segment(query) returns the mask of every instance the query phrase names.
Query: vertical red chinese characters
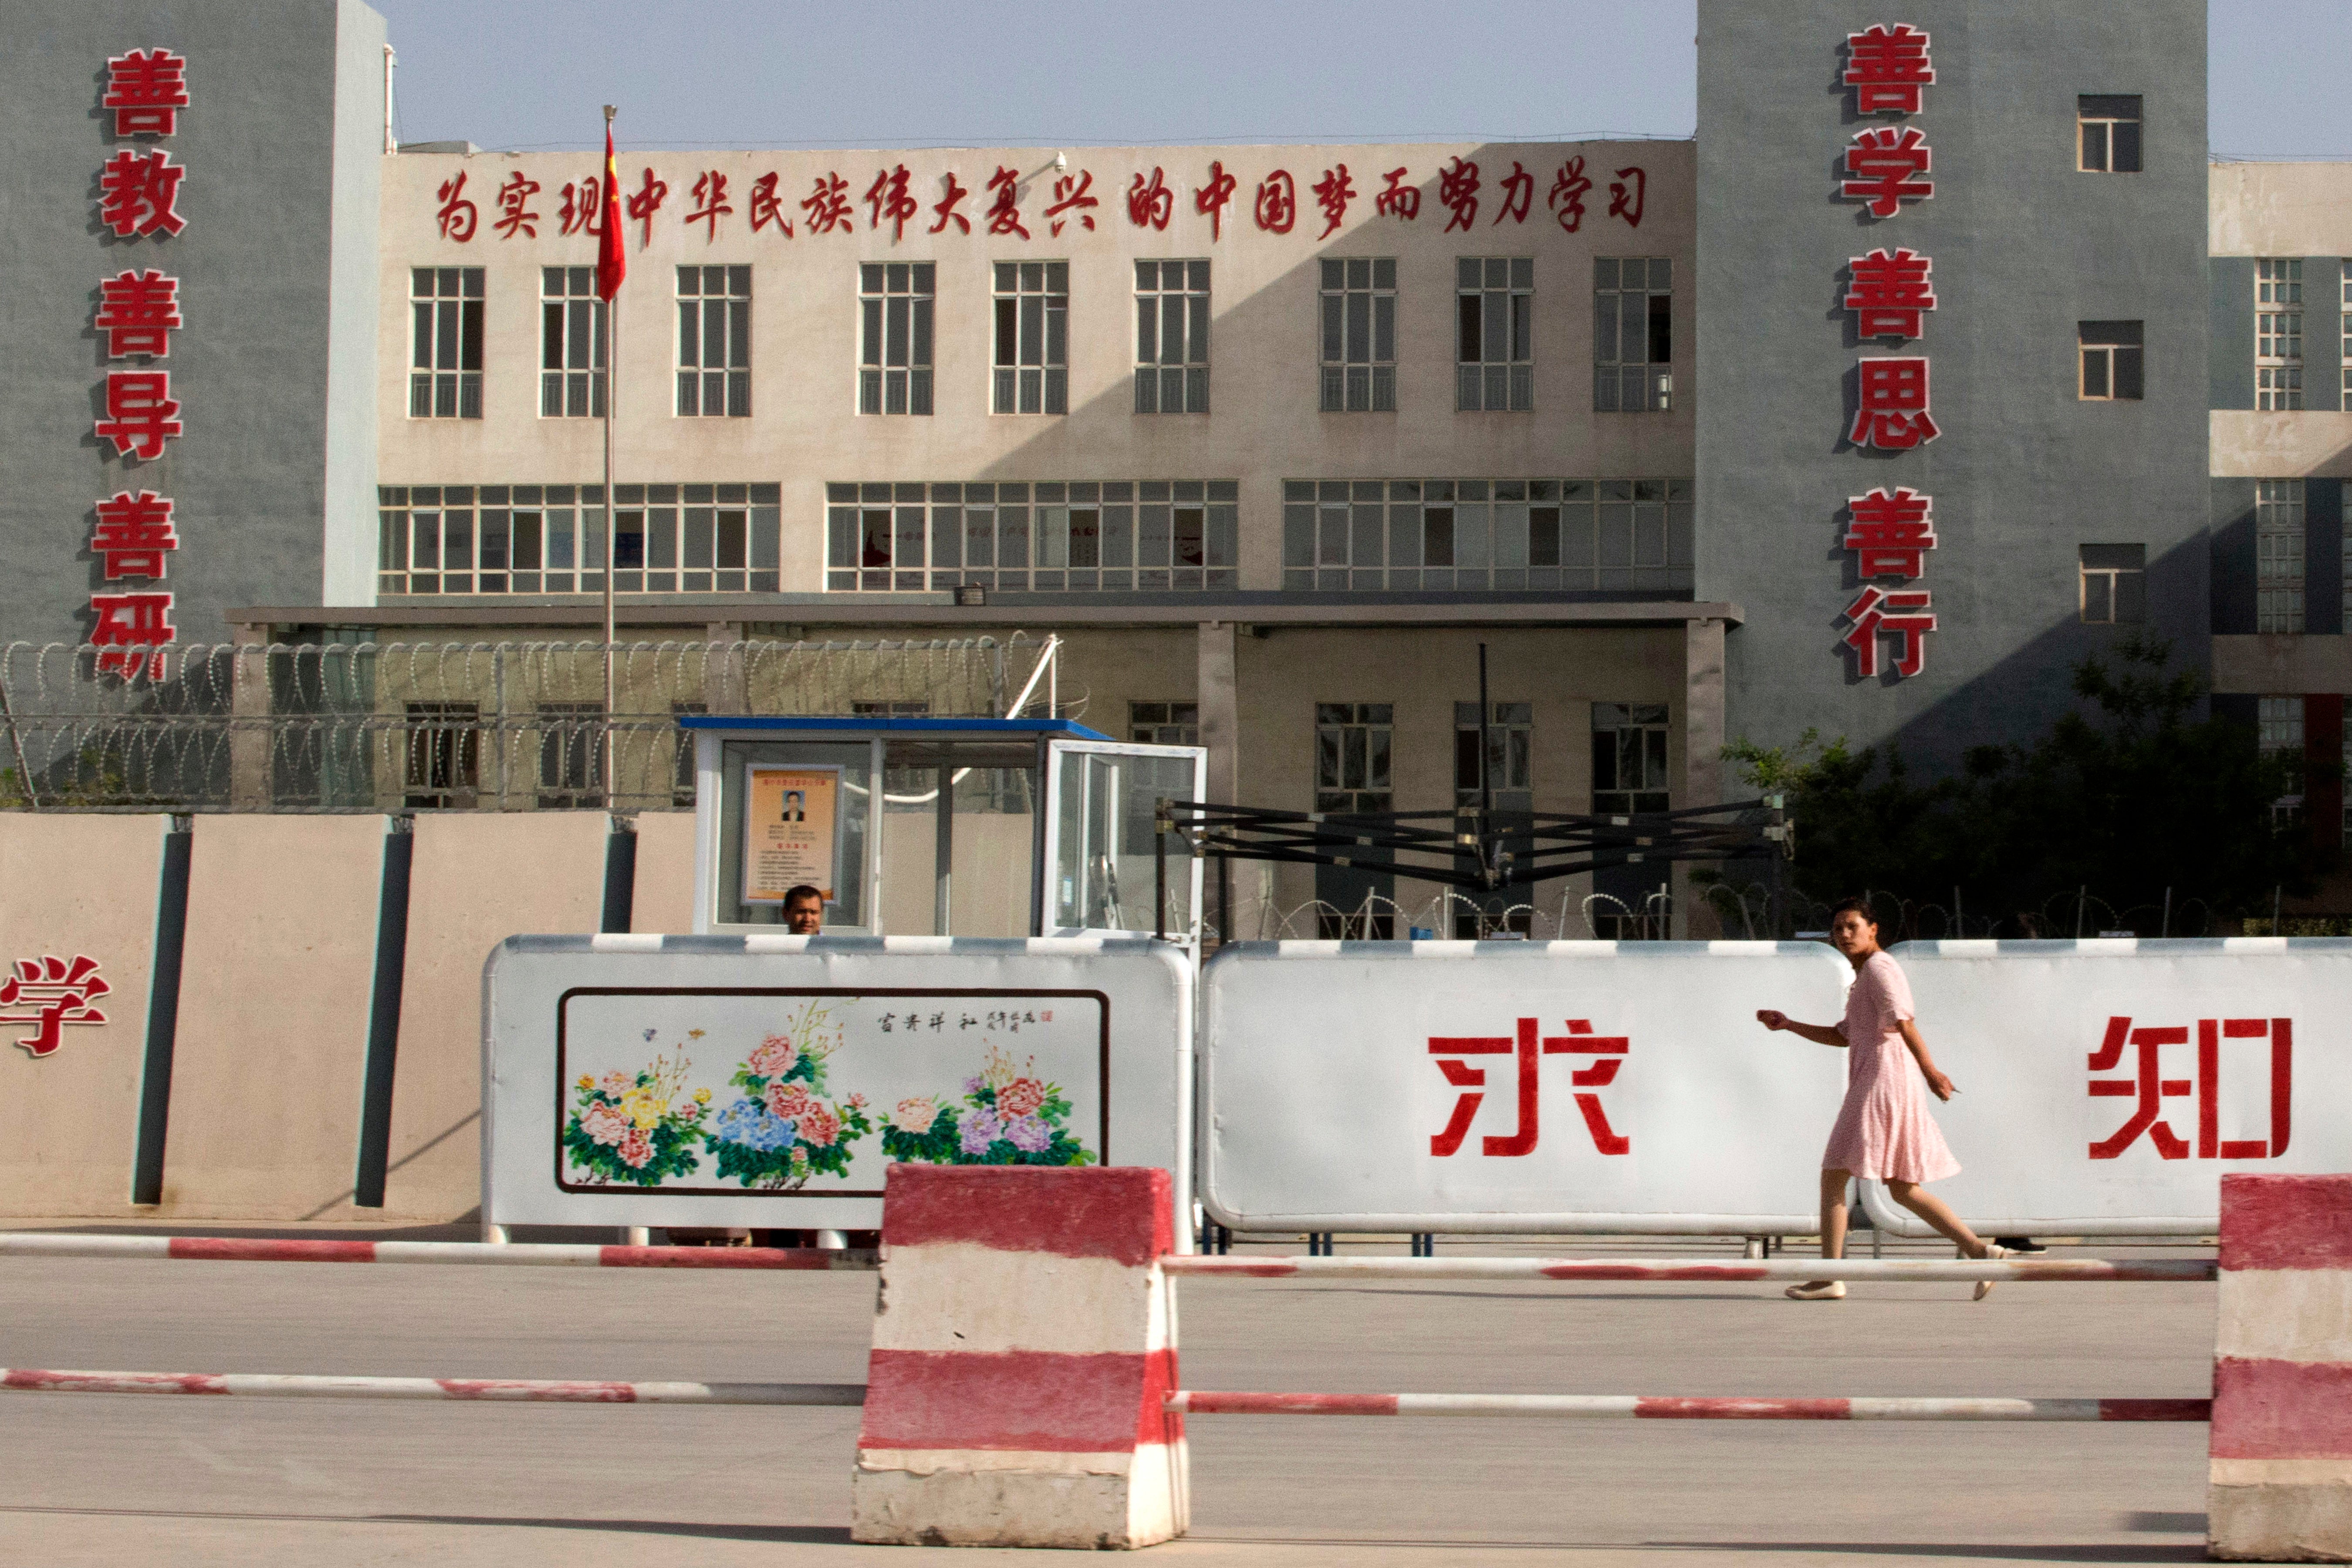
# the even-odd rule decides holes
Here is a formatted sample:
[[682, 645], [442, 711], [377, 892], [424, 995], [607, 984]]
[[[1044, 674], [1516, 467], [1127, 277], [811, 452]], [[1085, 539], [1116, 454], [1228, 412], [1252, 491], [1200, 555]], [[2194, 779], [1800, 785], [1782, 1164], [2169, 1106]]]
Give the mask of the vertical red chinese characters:
[[[110, 361], [135, 362], [106, 372], [105, 416], [93, 423], [94, 437], [124, 461], [156, 462], [185, 430], [168, 367], [173, 333], [183, 327], [179, 278], [152, 268], [127, 269], [101, 280], [93, 323]], [[186, 229], [177, 206], [186, 172], [164, 149], [134, 144], [106, 159], [100, 174], [99, 220], [121, 241], [161, 241]], [[88, 544], [109, 584], [127, 579], [163, 582], [169, 558], [179, 548], [170, 498], [142, 488], [95, 502], [96, 524]], [[110, 58], [101, 107], [110, 111], [116, 138], [170, 137], [176, 134], [178, 114], [191, 106], [184, 58], [164, 48], [147, 48]], [[89, 643], [99, 649], [98, 669], [133, 679], [148, 669], [157, 649], [174, 640], [172, 592], [151, 589], [90, 595]], [[78, 958], [68, 967], [55, 959], [26, 966], [0, 989], [0, 1005], [16, 1002], [32, 986], [74, 989], [87, 981], [104, 991], [89, 960]], [[76, 1017], [68, 1007], [42, 1009], [40, 1042], [20, 1041], [39, 1056], [55, 1049], [57, 1022], [102, 1021], [102, 1016]]]

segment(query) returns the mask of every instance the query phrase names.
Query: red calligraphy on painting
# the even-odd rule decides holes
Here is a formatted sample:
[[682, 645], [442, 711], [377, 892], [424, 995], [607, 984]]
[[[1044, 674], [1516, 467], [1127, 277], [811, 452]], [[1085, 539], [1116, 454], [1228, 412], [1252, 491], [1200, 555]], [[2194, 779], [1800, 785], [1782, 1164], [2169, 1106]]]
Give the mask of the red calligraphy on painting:
[[[2293, 1020], [2284, 1016], [2198, 1019], [2195, 1090], [2197, 1119], [2195, 1158], [2241, 1160], [2284, 1157], [2292, 1131], [2293, 1067]], [[2136, 1053], [2133, 1069], [2122, 1077], [2090, 1079], [2089, 1096], [2134, 1100], [2134, 1110], [2110, 1137], [2089, 1142], [2088, 1156], [2095, 1160], [2116, 1160], [2145, 1133], [2158, 1157], [2168, 1162], [2190, 1157], [2191, 1143], [2161, 1118], [2162, 1100], [2191, 1096], [2191, 1079], [2163, 1077], [2161, 1053], [2165, 1047], [2188, 1047], [2191, 1031], [2185, 1026], [2134, 1027], [2129, 1016], [2109, 1016], [2100, 1047], [2087, 1055], [2089, 1071], [2101, 1074], [2118, 1068], [2127, 1042]], [[2221, 1063], [2230, 1040], [2267, 1045], [2268, 1132], [2259, 1139], [2221, 1138]]]
[[1126, 198], [1129, 216], [1133, 226], [1164, 231], [1167, 227], [1174, 208], [1175, 192], [1166, 185], [1162, 169], [1155, 165], [1148, 182], [1139, 172], [1133, 178]]
[[1194, 191], [1195, 212], [1208, 216], [1212, 224], [1213, 241], [1221, 238], [1222, 212], [1231, 201], [1239, 182], [1224, 170], [1221, 161], [1213, 161], [1210, 166], [1209, 184]]
[[1297, 218], [1297, 191], [1294, 178], [1286, 170], [1277, 169], [1256, 187], [1254, 207], [1254, 221], [1260, 229], [1283, 234], [1290, 233]]
[[1571, 234], [1579, 231], [1585, 214], [1584, 196], [1592, 189], [1593, 181], [1585, 175], [1586, 159], [1579, 154], [1565, 161], [1557, 173], [1555, 180], [1547, 195], [1547, 205], [1554, 214], [1563, 230]]
[[1019, 177], [1015, 170], [1000, 165], [988, 182], [988, 189], [996, 194], [987, 213], [988, 233], [994, 235], [1014, 234], [1024, 239], [1030, 238], [1029, 232], [1022, 223], [1018, 208]]
[[16, 960], [12, 973], [0, 979], [0, 1024], [31, 1026], [35, 1032], [14, 1042], [37, 1058], [53, 1055], [61, 1046], [60, 1027], [68, 1025], [102, 1025], [108, 1021], [105, 1014], [91, 1004], [110, 993], [110, 985], [99, 975], [99, 961], [80, 953], [68, 960], [47, 954], [37, 960]]
[[1456, 156], [1446, 170], [1440, 170], [1438, 199], [1452, 214], [1443, 232], [1450, 232], [1457, 228], [1467, 230], [1475, 221], [1478, 209], [1477, 194], [1481, 187], [1478, 164]]
[[102, 561], [105, 578], [110, 582], [130, 577], [165, 578], [168, 555], [178, 549], [179, 542], [173, 524], [173, 500], [143, 489], [135, 495], [125, 490], [95, 504], [97, 521], [89, 549]]
[[1452, 1157], [1459, 1152], [1484, 1100], [1487, 1068], [1471, 1067], [1465, 1058], [1488, 1055], [1514, 1057], [1517, 1124], [1511, 1134], [1484, 1136], [1479, 1152], [1487, 1157], [1521, 1157], [1534, 1152], [1539, 1139], [1539, 1061], [1550, 1054], [1601, 1058], [1570, 1075], [1575, 1100], [1596, 1150], [1606, 1156], [1628, 1154], [1631, 1138], [1612, 1129], [1597, 1090], [1613, 1082], [1629, 1050], [1629, 1037], [1598, 1037], [1588, 1019], [1568, 1019], [1566, 1036], [1539, 1037], [1537, 1018], [1517, 1018], [1515, 1035], [1501, 1037], [1430, 1037], [1426, 1046], [1449, 1085], [1461, 1090], [1444, 1130], [1431, 1136], [1430, 1152], [1433, 1157]]
[[171, 332], [184, 325], [178, 306], [178, 279], [151, 268], [140, 273], [128, 270], [100, 282], [100, 303], [92, 323], [107, 337], [106, 355], [113, 359], [139, 355], [159, 358], [169, 356]]
[[1892, 665], [1897, 676], [1916, 677], [1924, 668], [1924, 637], [1936, 629], [1936, 617], [1931, 612], [1931, 595], [1926, 590], [1886, 591], [1871, 584], [1843, 613], [1853, 626], [1843, 640], [1856, 652], [1856, 676], [1864, 679], [1875, 678], [1880, 672], [1880, 637], [1894, 637], [1898, 650]]
[[1846, 37], [1847, 66], [1842, 80], [1856, 88], [1855, 109], [1858, 113], [1883, 112], [1916, 113], [1921, 110], [1924, 88], [1937, 80], [1929, 56], [1929, 34], [1900, 23], [1891, 28], [1882, 24]]
[[94, 619], [88, 641], [100, 651], [95, 666], [100, 672], [135, 679], [162, 657], [154, 651], [174, 641], [175, 629], [169, 620], [174, 596], [168, 592], [91, 595], [89, 602]]
[[902, 237], [905, 221], [919, 216], [920, 205], [909, 191], [909, 171], [903, 163], [878, 172], [863, 196], [869, 208], [869, 227], [877, 232], [887, 223], [890, 226], [894, 245]]
[[1864, 201], [1872, 215], [1883, 218], [1895, 216], [1903, 201], [1930, 199], [1934, 193], [1933, 181], [1919, 177], [1932, 171], [1932, 153], [1921, 132], [1915, 127], [1868, 129], [1856, 133], [1843, 160], [1848, 177], [1840, 185], [1840, 195], [1845, 199]]
[[529, 179], [520, 171], [514, 171], [495, 195], [501, 216], [493, 224], [502, 239], [510, 238], [519, 231], [531, 237], [537, 237], [536, 223], [541, 214], [528, 207], [529, 198], [541, 189], [540, 183]]
[[108, 89], [100, 100], [101, 106], [113, 110], [115, 135], [124, 137], [143, 134], [168, 136], [176, 133], [176, 111], [192, 104], [185, 79], [186, 58], [163, 47], [143, 51], [135, 50], [108, 60]]
[[1931, 278], [1932, 259], [1905, 247], [1890, 252], [1882, 248], [1849, 260], [1850, 288], [1843, 301], [1843, 308], [1854, 313], [1857, 337], [1921, 338], [1924, 314], [1937, 306]]
[[1342, 225], [1349, 200], [1356, 195], [1346, 163], [1339, 163], [1327, 170], [1311, 189], [1327, 222], [1317, 238], [1327, 237]]
[[1924, 574], [1924, 553], [1937, 545], [1931, 513], [1932, 497], [1900, 486], [1890, 492], [1883, 488], [1849, 499], [1850, 526], [1840, 542], [1844, 549], [1857, 552], [1857, 574], [1864, 579], [1885, 576], [1917, 579]]
[[1846, 438], [1854, 446], [1906, 450], [1935, 439], [1940, 433], [1930, 413], [1929, 361], [1924, 357], [1882, 357], [1864, 359], [1858, 363], [1858, 395], [1856, 415]]
[[1091, 171], [1081, 170], [1075, 180], [1066, 175], [1057, 177], [1053, 187], [1053, 202], [1045, 209], [1052, 235], [1060, 236], [1066, 223], [1074, 218], [1087, 231], [1097, 228], [1091, 210], [1099, 206], [1098, 199], [1091, 195]]
[[161, 150], [144, 153], [124, 150], [107, 161], [100, 171], [100, 220], [120, 237], [179, 234], [185, 226], [174, 206], [186, 169], [172, 163], [169, 153]]
[[748, 189], [746, 216], [751, 232], [757, 234], [772, 224], [785, 238], [793, 237], [793, 226], [787, 216], [779, 195], [780, 174], [771, 171], [755, 179]]
[[1375, 196], [1375, 216], [1393, 216], [1403, 221], [1416, 220], [1421, 205], [1422, 193], [1418, 187], [1402, 184], [1408, 173], [1407, 167], [1400, 167], [1385, 173], [1383, 188]]

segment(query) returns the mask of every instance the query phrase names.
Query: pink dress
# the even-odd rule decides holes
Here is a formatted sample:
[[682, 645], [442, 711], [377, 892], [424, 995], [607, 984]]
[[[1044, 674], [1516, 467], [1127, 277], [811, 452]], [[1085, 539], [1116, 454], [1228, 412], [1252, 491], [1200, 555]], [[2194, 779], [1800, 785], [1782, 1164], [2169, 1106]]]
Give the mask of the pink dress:
[[1916, 1017], [1906, 978], [1894, 959], [1883, 951], [1873, 954], [1855, 975], [1840, 1030], [1849, 1042], [1850, 1068], [1847, 1093], [1822, 1160], [1823, 1170], [1846, 1169], [1858, 1177], [1920, 1183], [1943, 1179], [1960, 1171], [1930, 1114], [1926, 1082], [1899, 1032], [1899, 1023]]

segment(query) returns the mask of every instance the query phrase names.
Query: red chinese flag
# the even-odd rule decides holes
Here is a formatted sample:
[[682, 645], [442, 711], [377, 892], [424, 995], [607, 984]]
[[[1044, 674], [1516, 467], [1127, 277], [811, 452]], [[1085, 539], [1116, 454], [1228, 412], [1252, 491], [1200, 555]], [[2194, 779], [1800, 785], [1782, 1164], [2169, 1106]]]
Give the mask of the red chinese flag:
[[625, 254], [622, 240], [621, 205], [617, 195], [618, 174], [611, 126], [608, 119], [604, 174], [602, 195], [601, 229], [596, 287], [599, 299], [608, 302], [614, 300], [626, 272]]

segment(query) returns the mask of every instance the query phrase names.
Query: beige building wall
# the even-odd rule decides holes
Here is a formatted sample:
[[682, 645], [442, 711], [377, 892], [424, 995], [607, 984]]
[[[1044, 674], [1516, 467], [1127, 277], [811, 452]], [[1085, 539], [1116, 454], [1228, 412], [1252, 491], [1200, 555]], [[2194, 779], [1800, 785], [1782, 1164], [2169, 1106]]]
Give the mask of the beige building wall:
[[39, 1058], [19, 1042], [38, 1037], [32, 1005], [0, 1007], [14, 1022], [0, 1024], [0, 1102], [9, 1106], [13, 1132], [0, 1146], [0, 1214], [29, 1217], [130, 1215], [152, 973], [165, 816], [0, 812], [0, 979], [15, 973], [16, 963], [89, 956], [110, 991], [88, 1002], [106, 1021], [60, 1025], [58, 1048]]
[[[646, 169], [669, 189], [650, 224], [626, 224], [630, 274], [619, 302], [614, 472], [617, 482], [782, 482], [784, 593], [822, 589], [824, 483], [830, 480], [1240, 479], [1243, 588], [1277, 586], [1283, 478], [1686, 478], [1692, 470], [1692, 143], [1638, 142], [1069, 149], [1066, 173], [1039, 149], [925, 150], [886, 153], [657, 153], [620, 157], [623, 194], [640, 193]], [[560, 233], [562, 191], [602, 173], [593, 154], [403, 153], [385, 160], [379, 468], [384, 485], [594, 484], [602, 476], [598, 422], [539, 416], [541, 268], [593, 265], [595, 237]], [[1662, 256], [1675, 260], [1675, 411], [1634, 416], [1592, 413], [1593, 258]], [[1394, 257], [1399, 266], [1396, 413], [1318, 414], [1318, 261], [1326, 257]], [[1531, 257], [1536, 262], [1533, 412], [1454, 412], [1455, 261], [1463, 256]], [[1068, 416], [989, 414], [992, 262], [1051, 259], [1070, 264]], [[1133, 414], [1136, 258], [1207, 258], [1213, 262], [1211, 415]], [[936, 414], [929, 416], [856, 415], [860, 261], [937, 263]], [[752, 265], [752, 416], [690, 419], [673, 415], [678, 265]], [[482, 419], [409, 418], [410, 268], [457, 266], [486, 270]], [[923, 210], [898, 234], [860, 198], [881, 171], [904, 167]], [[1280, 169], [1293, 176], [1300, 205], [1289, 233], [1268, 232], [1253, 216], [1258, 186]], [[799, 202], [834, 174], [847, 183], [851, 226], [816, 234]], [[1130, 222], [1125, 194], [1156, 168], [1176, 197], [1164, 230]], [[990, 177], [1013, 169], [1026, 237], [989, 232]], [[1090, 177], [1094, 226], [1045, 217], [1057, 181]], [[1343, 163], [1357, 194], [1328, 236], [1310, 186]], [[685, 223], [698, 178], [723, 175], [733, 212], [711, 226]], [[750, 227], [751, 191], [772, 173], [793, 233]], [[1573, 234], [1547, 198], [1574, 160], [1591, 184]], [[1478, 167], [1475, 215], [1457, 224], [1439, 178], [1459, 163]], [[1216, 229], [1195, 204], [1214, 163], [1238, 183]], [[1640, 225], [1609, 212], [1617, 169], [1643, 172]], [[498, 194], [520, 174], [536, 222], [501, 233]], [[947, 175], [972, 193], [958, 208], [972, 226], [930, 233]], [[1375, 212], [1389, 170], [1420, 197], [1414, 221]], [[440, 223], [444, 188], [475, 206], [473, 227]], [[1524, 217], [1504, 184], [1516, 165], [1530, 182]]]
[[632, 931], [646, 933], [687, 933], [694, 931], [695, 817], [692, 812], [640, 813], [635, 820], [637, 837], [635, 870], [631, 909]]

